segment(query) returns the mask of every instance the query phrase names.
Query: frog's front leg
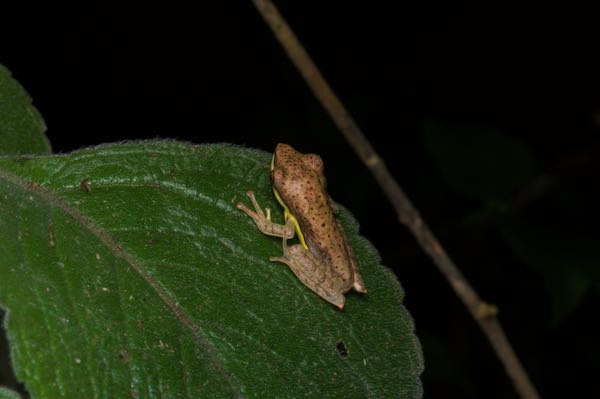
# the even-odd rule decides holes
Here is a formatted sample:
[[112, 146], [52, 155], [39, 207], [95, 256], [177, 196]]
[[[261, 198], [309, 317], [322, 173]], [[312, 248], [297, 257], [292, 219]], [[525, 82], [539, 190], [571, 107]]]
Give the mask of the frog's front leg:
[[335, 279], [332, 275], [330, 269], [319, 263], [313, 254], [301, 245], [297, 244], [287, 247], [286, 238], [283, 238], [283, 257], [269, 257], [271, 261], [284, 263], [289, 266], [298, 279], [307, 287], [324, 299], [338, 307], [339, 309], [343, 309], [345, 304], [345, 297], [339, 288], [335, 283]]
[[252, 202], [255, 211], [253, 211], [240, 202], [237, 204], [237, 208], [241, 210], [253, 219], [259, 230], [265, 234], [284, 238], [284, 240], [293, 238], [295, 231], [294, 223], [288, 219], [285, 225], [278, 224], [271, 221], [270, 209], [266, 207], [264, 213], [252, 191], [248, 191], [246, 194]]

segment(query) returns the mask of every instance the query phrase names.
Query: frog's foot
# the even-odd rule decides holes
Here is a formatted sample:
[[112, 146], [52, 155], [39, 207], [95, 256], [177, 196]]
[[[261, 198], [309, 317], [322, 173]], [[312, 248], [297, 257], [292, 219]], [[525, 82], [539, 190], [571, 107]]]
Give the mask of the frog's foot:
[[368, 291], [360, 275], [355, 275], [355, 280], [353, 284], [353, 288], [358, 292], [361, 293], [366, 294]]
[[264, 213], [252, 191], [248, 191], [246, 194], [250, 199], [255, 210], [254, 211], [250, 209], [244, 204], [240, 202], [237, 204], [237, 208], [241, 210], [253, 219], [259, 230], [265, 234], [289, 239], [294, 236], [295, 230], [293, 223], [289, 221], [284, 225], [277, 224], [272, 222], [269, 208], [265, 208]]
[[266, 208], [265, 209], [267, 213], [266, 217], [262, 209], [258, 203], [252, 191], [248, 191], [246, 194], [250, 199], [255, 209], [255, 211], [250, 210], [246, 205], [238, 201], [237, 208], [241, 210], [249, 216], [256, 222], [257, 220], [261, 221], [263, 220], [270, 221], [270, 209]]

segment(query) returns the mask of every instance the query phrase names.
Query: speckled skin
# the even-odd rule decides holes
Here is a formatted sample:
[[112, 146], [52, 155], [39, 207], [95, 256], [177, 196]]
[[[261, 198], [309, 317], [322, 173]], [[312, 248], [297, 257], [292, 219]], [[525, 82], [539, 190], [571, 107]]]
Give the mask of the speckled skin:
[[333, 202], [326, 191], [326, 181], [323, 170], [323, 163], [320, 157], [314, 154], [302, 154], [286, 144], [278, 144], [275, 150], [272, 173], [272, 180], [275, 189], [288, 209], [289, 213], [294, 216], [301, 231], [308, 249], [318, 262], [320, 267], [329, 269], [325, 274], [332, 289], [344, 293], [353, 287], [360, 292], [367, 292], [357, 267], [356, 261], [342, 229], [334, 216], [332, 206]]
[[[285, 144], [278, 144], [275, 150], [271, 174], [275, 193], [285, 209], [286, 224], [282, 225], [272, 222], [268, 208], [263, 212], [252, 191], [247, 192], [255, 210], [250, 209], [241, 202], [236, 206], [253, 219], [258, 228], [265, 234], [282, 237], [283, 257], [270, 257], [270, 260], [287, 264], [302, 283], [326, 300], [342, 309], [345, 303], [344, 293], [352, 288], [361, 293], [368, 292], [359, 273], [354, 255], [341, 226], [334, 217], [333, 203], [326, 191], [326, 183], [323, 171], [323, 162], [319, 156], [312, 154], [302, 154]], [[298, 235], [301, 243], [287, 247], [287, 240], [293, 238], [295, 231]]]

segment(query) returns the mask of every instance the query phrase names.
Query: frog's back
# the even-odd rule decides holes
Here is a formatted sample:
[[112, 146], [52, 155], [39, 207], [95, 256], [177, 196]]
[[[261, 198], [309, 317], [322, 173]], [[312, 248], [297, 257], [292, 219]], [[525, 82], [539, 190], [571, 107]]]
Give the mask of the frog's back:
[[[318, 180], [312, 179], [296, 180], [297, 192], [305, 194], [296, 196], [296, 201], [290, 201], [299, 208], [289, 207], [290, 212], [297, 220], [309, 250], [320, 259], [325, 259], [327, 264], [331, 266], [332, 270], [342, 281], [344, 287], [349, 289], [353, 281], [350, 256], [346, 247], [346, 240], [343, 232], [337, 222], [330, 204], [329, 196], [321, 185], [316, 186], [310, 183]], [[300, 212], [307, 209], [307, 212]]]
[[351, 267], [350, 255], [347, 250], [346, 245], [346, 240], [343, 232], [337, 222], [329, 204], [329, 200], [326, 200], [324, 206], [317, 211], [303, 218], [298, 220], [300, 227], [303, 232], [305, 241], [311, 252], [316, 255], [318, 254], [322, 259], [327, 259], [327, 263], [331, 265], [332, 271], [342, 280], [344, 288], [349, 289], [353, 282], [353, 273]]
[[309, 249], [318, 259], [322, 259], [342, 281], [343, 289], [350, 288], [353, 281], [353, 274], [350, 255], [346, 246], [346, 239], [334, 216], [326, 189], [326, 183], [323, 170], [323, 163], [320, 157], [314, 154], [301, 154], [288, 145], [279, 144], [276, 148], [272, 178], [275, 189], [287, 209], [297, 221], [305, 242]]

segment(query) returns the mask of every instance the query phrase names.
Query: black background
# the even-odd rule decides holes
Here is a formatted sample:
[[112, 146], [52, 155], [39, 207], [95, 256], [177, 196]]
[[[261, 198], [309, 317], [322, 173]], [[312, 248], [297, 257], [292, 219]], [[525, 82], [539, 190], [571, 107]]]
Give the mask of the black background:
[[[549, 292], [540, 273], [521, 263], [500, 239], [493, 223], [465, 224], [466, 219], [481, 208], [481, 203], [459, 196], [445, 184], [424, 147], [423, 132], [426, 121], [434, 119], [448, 125], [465, 124], [494, 127], [523, 143], [535, 158], [540, 173], [567, 175], [575, 190], [565, 195], [589, 197], [597, 184], [600, 112], [596, 23], [593, 10], [566, 9], [542, 4], [425, 1], [418, 3], [326, 1], [277, 1], [277, 5], [411, 199], [483, 298], [497, 304], [508, 335], [543, 397], [581, 397], [586, 390], [598, 390], [598, 329], [590, 321], [598, 315], [598, 281], [563, 319], [550, 323]], [[407, 293], [405, 303], [414, 318], [427, 366], [422, 376], [426, 397], [509, 398], [517, 397], [480, 330], [438, 272], [397, 220], [392, 208], [305, 85], [250, 1], [218, 2], [139, 4], [82, 3], [70, 6], [25, 4], [17, 9], [1, 9], [0, 60], [30, 94], [49, 127], [47, 133], [55, 152], [67, 152], [86, 146], [129, 139], [174, 138], [198, 143], [230, 142], [271, 151], [277, 142], [288, 142], [302, 152], [316, 152], [324, 158], [331, 196], [351, 210], [361, 224], [361, 232], [381, 251], [382, 263], [394, 269]], [[557, 229], [577, 231], [597, 241], [598, 204], [585, 200], [578, 211], [548, 207], [543, 198], [529, 207], [544, 209], [547, 222]], [[0, 370], [0, 383], [11, 383], [4, 360]]]

